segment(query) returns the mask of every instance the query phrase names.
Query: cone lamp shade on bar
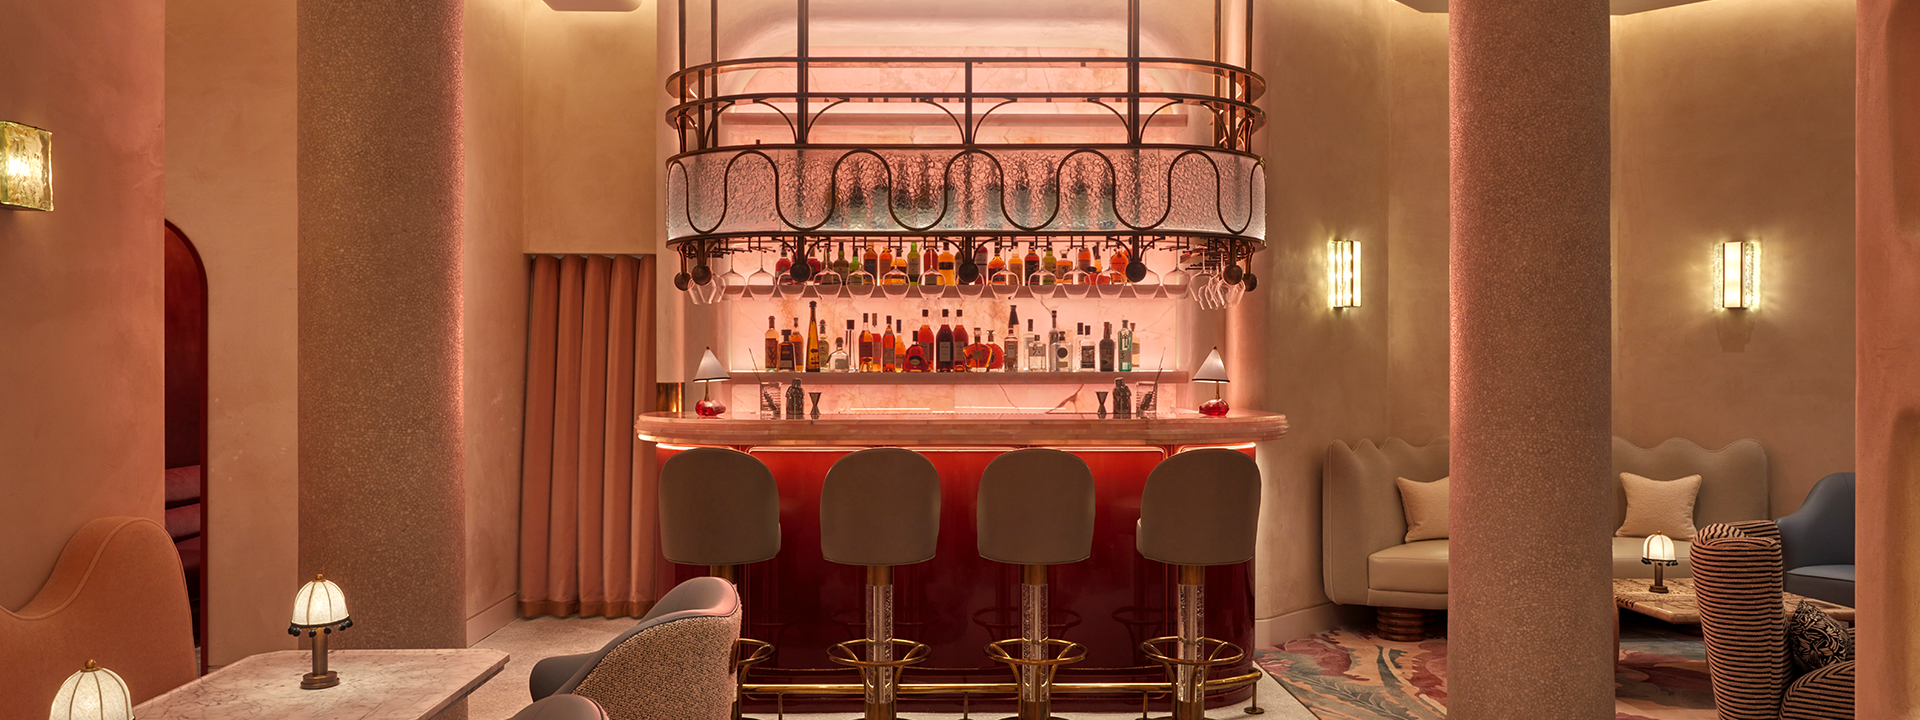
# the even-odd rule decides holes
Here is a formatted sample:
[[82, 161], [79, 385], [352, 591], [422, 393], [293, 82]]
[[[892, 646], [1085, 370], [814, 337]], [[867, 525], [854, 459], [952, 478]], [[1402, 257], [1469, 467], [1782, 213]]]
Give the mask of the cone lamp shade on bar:
[[707, 347], [692, 381], [703, 383], [705, 387], [705, 397], [694, 406], [698, 417], [711, 418], [719, 417], [727, 410], [725, 405], [712, 399], [711, 390], [713, 383], [730, 379], [730, 375], [712, 350]]
[[1643, 545], [1643, 553], [1642, 562], [1653, 566], [1654, 576], [1649, 588], [1649, 592], [1660, 593], [1670, 592], [1664, 584], [1664, 567], [1678, 565], [1674, 546], [1670, 538], [1663, 534], [1656, 533], [1647, 537]]
[[1224, 417], [1230, 409], [1226, 401], [1220, 398], [1219, 391], [1220, 385], [1229, 381], [1222, 357], [1215, 346], [1193, 376], [1192, 381], [1212, 383], [1214, 388], [1214, 398], [1202, 403], [1199, 408], [1201, 414], [1210, 417]]
[[303, 676], [301, 683], [302, 689], [321, 689], [338, 685], [340, 681], [339, 673], [327, 669], [327, 649], [329, 636], [337, 630], [342, 631], [352, 626], [343, 593], [338, 585], [317, 574], [314, 580], [304, 585], [296, 595], [288, 634], [297, 636], [304, 630], [312, 640], [313, 663], [312, 672]]
[[51, 181], [51, 133], [45, 130], [12, 122], [0, 121], [0, 208], [50, 211], [54, 208]]
[[59, 688], [51, 708], [50, 720], [130, 720], [133, 716], [129, 690], [122, 678], [112, 671], [100, 667], [90, 659], [83, 669], [68, 677]]

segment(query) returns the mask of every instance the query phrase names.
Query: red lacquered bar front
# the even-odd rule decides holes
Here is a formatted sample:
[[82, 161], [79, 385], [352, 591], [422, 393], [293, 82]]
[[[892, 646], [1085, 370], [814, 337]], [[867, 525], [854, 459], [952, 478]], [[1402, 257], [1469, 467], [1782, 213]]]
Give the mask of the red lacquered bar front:
[[[1061, 669], [1055, 682], [1158, 682], [1166, 673], [1138, 652], [1142, 640], [1175, 634], [1176, 568], [1142, 558], [1135, 549], [1135, 530], [1145, 481], [1161, 459], [1188, 446], [1058, 447], [1085, 459], [1095, 476], [1097, 517], [1091, 558], [1051, 568], [1051, 635], [1087, 646], [1086, 660]], [[775, 644], [773, 659], [750, 670], [746, 683], [859, 683], [858, 674], [827, 659], [828, 646], [862, 636], [863, 568], [827, 563], [820, 554], [819, 502], [822, 483], [832, 463], [860, 447], [737, 447], [766, 462], [781, 487], [782, 548], [778, 558], [744, 567], [739, 580], [747, 611], [742, 634]], [[1009, 682], [1010, 669], [987, 658], [987, 643], [1018, 636], [1020, 567], [989, 561], [977, 555], [974, 510], [979, 479], [988, 462], [1015, 446], [911, 446], [929, 458], [939, 473], [943, 487], [938, 553], [933, 561], [895, 568], [895, 636], [929, 644], [929, 658], [903, 674], [902, 683]], [[1251, 562], [1207, 569], [1205, 634], [1252, 650], [1254, 627]], [[958, 693], [902, 696], [901, 711], [980, 712], [1009, 712], [1015, 707], [1010, 693], [963, 697]], [[1137, 691], [1096, 695], [1056, 694], [1053, 702], [1059, 711], [1139, 710], [1142, 697]], [[783, 701], [787, 712], [858, 711], [861, 698], [795, 695]], [[707, 568], [662, 562], [659, 588], [708, 572]], [[1246, 701], [1250, 688], [1216, 696], [1210, 707]], [[774, 712], [772, 697], [751, 697], [745, 707], [749, 712]], [[1250, 659], [1215, 671], [1214, 677], [1243, 674], [1251, 667]], [[666, 445], [656, 452], [661, 463], [678, 450]], [[1164, 693], [1151, 698], [1156, 708], [1165, 702]], [[1234, 447], [1252, 455], [1252, 443]]]

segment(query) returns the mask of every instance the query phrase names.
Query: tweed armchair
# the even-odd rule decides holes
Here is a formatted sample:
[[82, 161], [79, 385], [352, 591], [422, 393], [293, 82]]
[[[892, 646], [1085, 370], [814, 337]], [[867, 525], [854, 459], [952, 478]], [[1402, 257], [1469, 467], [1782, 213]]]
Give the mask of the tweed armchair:
[[1762, 520], [1715, 524], [1702, 529], [1692, 546], [1693, 578], [1699, 602], [1715, 704], [1721, 720], [1797, 720], [1854, 718], [1854, 660], [1839, 661], [1796, 678], [1791, 675], [1786, 643], [1786, 618], [1781, 601], [1783, 570], [1779, 531], [1774, 522]]
[[611, 720], [725, 720], [731, 717], [735, 691], [732, 661], [741, 621], [741, 605], [733, 583], [714, 577], [696, 577], [680, 584], [661, 598], [640, 622], [596, 652], [543, 659], [533, 667], [529, 684], [534, 701], [569, 693], [596, 701]]

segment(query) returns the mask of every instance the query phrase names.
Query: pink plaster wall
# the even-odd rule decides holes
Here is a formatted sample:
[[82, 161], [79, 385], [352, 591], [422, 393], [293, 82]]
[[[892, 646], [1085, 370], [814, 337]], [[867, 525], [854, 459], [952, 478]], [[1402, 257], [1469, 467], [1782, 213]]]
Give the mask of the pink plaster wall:
[[[1700, 3], [1614, 18], [1613, 95], [1615, 303], [1614, 432], [1645, 447], [1677, 435], [1714, 448], [1748, 436], [1765, 445], [1772, 470], [1771, 509], [1776, 516], [1794, 511], [1815, 482], [1826, 474], [1853, 470], [1853, 302], [1853, 0], [1747, 0]], [[1761, 306], [1749, 312], [1711, 308], [1711, 257], [1719, 241], [1750, 237], [1762, 241]]]
[[0, 362], [0, 457], [5, 459], [0, 481], [7, 500], [0, 505], [0, 607], [18, 608], [39, 589], [69, 538], [88, 521], [105, 516], [161, 517], [163, 454], [162, 268], [163, 12], [159, 4], [73, 0], [9, 4], [0, 34], [0, 117], [53, 131], [54, 212], [0, 211]]

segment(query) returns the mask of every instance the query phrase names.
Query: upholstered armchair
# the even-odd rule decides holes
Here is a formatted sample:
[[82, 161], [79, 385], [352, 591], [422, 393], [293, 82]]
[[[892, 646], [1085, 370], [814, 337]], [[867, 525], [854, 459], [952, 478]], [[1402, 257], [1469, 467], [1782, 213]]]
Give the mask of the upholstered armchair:
[[543, 659], [534, 666], [529, 683], [534, 701], [565, 694], [579, 695], [597, 702], [612, 720], [724, 720], [730, 717], [735, 694], [732, 660], [741, 620], [740, 602], [733, 584], [718, 577], [697, 577], [684, 582], [663, 596], [640, 622], [596, 652]]
[[535, 702], [514, 715], [510, 720], [608, 720], [608, 717], [598, 704], [589, 699], [576, 695], [553, 695]]
[[1854, 528], [1855, 475], [1851, 472], [1830, 474], [1816, 483], [1798, 511], [1777, 520], [1783, 550], [1784, 586], [1785, 591], [1852, 607], [1854, 603]]
[[1693, 579], [1698, 598], [1716, 707], [1722, 720], [1853, 718], [1854, 660], [1841, 660], [1793, 678], [1787, 648], [1787, 618], [1782, 605], [1782, 554], [1778, 528], [1773, 521], [1760, 520], [1711, 525], [1701, 530], [1692, 547]]

